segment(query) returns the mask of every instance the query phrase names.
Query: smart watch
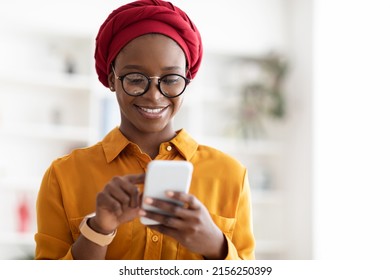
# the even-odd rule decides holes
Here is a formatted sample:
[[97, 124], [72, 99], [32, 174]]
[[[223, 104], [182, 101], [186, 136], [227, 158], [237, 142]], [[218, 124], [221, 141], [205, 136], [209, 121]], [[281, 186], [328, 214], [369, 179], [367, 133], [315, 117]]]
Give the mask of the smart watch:
[[93, 230], [88, 224], [88, 220], [96, 215], [94, 214], [96, 213], [92, 213], [88, 215], [84, 217], [84, 218], [80, 224], [79, 229], [82, 235], [89, 240], [94, 243], [99, 245], [100, 246], [106, 246], [110, 244], [114, 238], [117, 230], [107, 235], [99, 233]]

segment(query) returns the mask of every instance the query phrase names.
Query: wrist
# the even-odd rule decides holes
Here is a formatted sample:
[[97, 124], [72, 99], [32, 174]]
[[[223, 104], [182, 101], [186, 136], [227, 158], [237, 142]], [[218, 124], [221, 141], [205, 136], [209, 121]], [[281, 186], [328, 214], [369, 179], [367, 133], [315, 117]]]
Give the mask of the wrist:
[[217, 246], [215, 249], [215, 250], [210, 251], [213, 253], [207, 255], [203, 255], [206, 260], [221, 260], [225, 259], [228, 253], [228, 243], [225, 236], [221, 231], [222, 239], [220, 239], [220, 242], [216, 242]]
[[112, 234], [115, 230], [116, 229], [110, 230], [104, 229], [104, 228], [100, 226], [96, 219], [96, 216], [93, 216], [87, 220], [87, 223], [91, 229], [93, 229], [95, 232], [106, 235]]
[[116, 234], [116, 230], [113, 231], [108, 233], [103, 232], [99, 232], [90, 226], [89, 222], [91, 222], [89, 220], [94, 217], [95, 213], [86, 216], [81, 223], [79, 227], [80, 232], [85, 238], [94, 243], [100, 246], [106, 246], [110, 244], [113, 240]]

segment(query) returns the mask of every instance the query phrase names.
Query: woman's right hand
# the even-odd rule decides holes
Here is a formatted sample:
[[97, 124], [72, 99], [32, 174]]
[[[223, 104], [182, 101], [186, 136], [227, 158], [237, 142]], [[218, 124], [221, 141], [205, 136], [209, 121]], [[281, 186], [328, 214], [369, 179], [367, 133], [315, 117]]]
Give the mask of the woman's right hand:
[[96, 214], [89, 222], [90, 226], [95, 230], [103, 234], [108, 234], [113, 232], [121, 224], [130, 221], [139, 216], [139, 211], [141, 203], [141, 196], [137, 184], [144, 184], [145, 174], [140, 174], [138, 175], [133, 175], [117, 176], [111, 179], [100, 193], [98, 193], [96, 200]]

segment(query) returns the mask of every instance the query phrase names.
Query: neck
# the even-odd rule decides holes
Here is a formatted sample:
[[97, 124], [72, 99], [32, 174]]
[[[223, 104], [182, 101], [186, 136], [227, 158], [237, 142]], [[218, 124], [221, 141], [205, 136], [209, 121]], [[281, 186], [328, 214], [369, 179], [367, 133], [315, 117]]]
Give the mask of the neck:
[[141, 151], [149, 155], [152, 160], [158, 155], [161, 143], [166, 142], [170, 140], [176, 136], [176, 132], [174, 131], [173, 127], [166, 127], [163, 131], [155, 132], [145, 132], [137, 130], [129, 130], [125, 128], [121, 124], [120, 128], [121, 132], [125, 135], [127, 139], [138, 145]]

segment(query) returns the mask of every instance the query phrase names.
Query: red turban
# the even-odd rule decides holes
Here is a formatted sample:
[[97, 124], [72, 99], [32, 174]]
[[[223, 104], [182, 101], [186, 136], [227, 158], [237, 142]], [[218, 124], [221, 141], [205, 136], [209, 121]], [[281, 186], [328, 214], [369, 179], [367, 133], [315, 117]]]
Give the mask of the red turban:
[[96, 38], [95, 61], [95, 65], [99, 80], [104, 86], [108, 87], [108, 75], [110, 72], [110, 66], [119, 52], [128, 42], [137, 37], [150, 33], [157, 33], [165, 35], [177, 42], [184, 52], [187, 62], [188, 69], [192, 78], [194, 78], [200, 66], [203, 50], [200, 34], [196, 27], [185, 13], [180, 9], [169, 2], [158, 0], [140, 0], [122, 6], [112, 12], [105, 21], [100, 28]]

